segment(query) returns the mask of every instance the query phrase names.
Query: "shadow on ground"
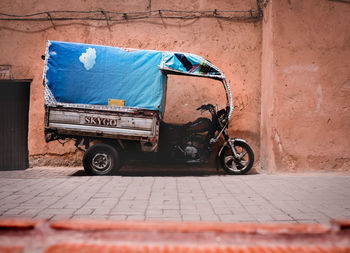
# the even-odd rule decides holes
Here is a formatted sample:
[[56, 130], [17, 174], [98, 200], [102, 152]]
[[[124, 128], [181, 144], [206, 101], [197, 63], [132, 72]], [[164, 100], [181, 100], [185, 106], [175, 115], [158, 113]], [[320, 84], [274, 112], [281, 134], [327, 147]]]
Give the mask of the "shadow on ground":
[[[134, 161], [128, 163], [124, 165], [116, 175], [117, 176], [140, 177], [140, 176], [147, 177], [170, 177], [174, 176], [179, 177], [194, 176], [198, 177], [199, 176], [228, 175], [220, 168], [218, 171], [215, 166], [211, 166], [210, 164], [200, 166], [196, 165], [180, 164], [157, 163], [146, 161], [138, 162], [140, 161]], [[86, 176], [85, 170], [79, 170], [70, 176]], [[249, 174], [257, 174], [253, 169]]]

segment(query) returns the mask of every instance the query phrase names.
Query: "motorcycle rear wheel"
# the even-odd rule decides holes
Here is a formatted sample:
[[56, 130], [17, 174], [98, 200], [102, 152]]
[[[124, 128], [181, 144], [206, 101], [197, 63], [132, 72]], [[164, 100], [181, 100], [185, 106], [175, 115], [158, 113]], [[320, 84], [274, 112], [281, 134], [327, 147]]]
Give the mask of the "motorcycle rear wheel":
[[254, 154], [252, 150], [248, 144], [244, 142], [240, 141], [235, 141], [234, 146], [235, 149], [239, 157], [235, 157], [232, 150], [230, 146], [225, 146], [222, 151], [220, 157], [220, 162], [222, 167], [225, 171], [227, 173], [233, 175], [241, 175], [245, 174], [252, 168], [254, 161]]

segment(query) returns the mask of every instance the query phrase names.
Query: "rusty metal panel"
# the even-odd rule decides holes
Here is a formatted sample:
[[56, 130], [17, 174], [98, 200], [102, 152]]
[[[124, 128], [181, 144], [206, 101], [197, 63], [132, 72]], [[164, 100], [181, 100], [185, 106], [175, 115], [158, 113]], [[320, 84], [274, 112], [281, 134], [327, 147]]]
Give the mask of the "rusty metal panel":
[[48, 122], [46, 126], [47, 129], [57, 130], [58, 132], [62, 131], [73, 134], [79, 132], [83, 135], [85, 133], [99, 133], [105, 136], [128, 136], [151, 137], [155, 137], [156, 133], [156, 128], [158, 119], [156, 114], [147, 116], [143, 115], [136, 115], [128, 113], [99, 112], [95, 110], [79, 111], [66, 110], [62, 108], [50, 108], [49, 114], [45, 116], [48, 118]]
[[9, 170], [24, 169], [28, 168], [28, 118], [29, 104], [30, 80], [0, 80], [0, 159], [0, 170]]

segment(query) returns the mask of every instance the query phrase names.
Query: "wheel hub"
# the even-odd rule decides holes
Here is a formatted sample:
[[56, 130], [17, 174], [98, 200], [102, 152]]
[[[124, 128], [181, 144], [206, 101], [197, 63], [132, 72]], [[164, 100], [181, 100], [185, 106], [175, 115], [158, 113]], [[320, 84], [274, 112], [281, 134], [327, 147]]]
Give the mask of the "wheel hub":
[[248, 163], [247, 161], [243, 160], [243, 158], [247, 152], [246, 151], [245, 149], [242, 149], [242, 152], [237, 152], [237, 149], [236, 151], [238, 156], [236, 157], [232, 154], [224, 157], [224, 162], [229, 169], [233, 171], [237, 171], [237, 172], [242, 170], [245, 169]]
[[102, 153], [98, 153], [93, 157], [92, 161], [92, 165], [98, 170], [102, 170], [106, 169], [109, 165], [111, 161], [110, 157], [106, 154]]

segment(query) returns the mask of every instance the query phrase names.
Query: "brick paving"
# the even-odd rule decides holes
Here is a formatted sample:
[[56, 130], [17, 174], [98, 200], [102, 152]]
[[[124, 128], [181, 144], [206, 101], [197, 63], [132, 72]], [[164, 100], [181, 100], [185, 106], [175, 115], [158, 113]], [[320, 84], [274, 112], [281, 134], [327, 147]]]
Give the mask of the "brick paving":
[[57, 220], [62, 219], [92, 219], [107, 220], [200, 221], [267, 223], [328, 223], [331, 218], [344, 219], [350, 219], [350, 174], [328, 173], [270, 175], [266, 174], [254, 174], [243, 176], [229, 176], [210, 168], [195, 168], [191, 167], [171, 168], [154, 167], [146, 168], [137, 168], [127, 165], [118, 176], [108, 176], [96, 177], [86, 176], [81, 167], [67, 168], [33, 168], [23, 171], [0, 171], [0, 218], [27, 218]]

